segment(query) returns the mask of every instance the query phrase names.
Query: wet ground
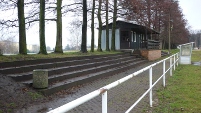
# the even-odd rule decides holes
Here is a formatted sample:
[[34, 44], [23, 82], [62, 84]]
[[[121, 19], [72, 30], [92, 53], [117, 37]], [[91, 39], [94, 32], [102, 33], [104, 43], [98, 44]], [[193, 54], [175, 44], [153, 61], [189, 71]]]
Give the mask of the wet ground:
[[201, 66], [201, 61], [197, 62], [192, 62], [192, 65]]
[[[58, 94], [48, 97], [48, 101], [38, 101], [38, 103], [31, 104], [20, 109], [14, 112], [23, 113], [42, 113], [60, 106], [76, 99], [91, 92], [111, 83], [126, 76], [143, 68], [155, 62], [147, 62], [147, 63], [121, 73], [111, 76], [96, 80], [78, 87], [72, 88], [72, 89], [57, 93]], [[148, 71], [146, 71], [141, 74], [112, 89], [108, 92], [108, 113], [123, 113], [148, 89], [149, 85], [149, 80]], [[101, 96], [98, 97], [87, 102], [70, 111], [70, 113], [101, 113]], [[132, 112], [139, 113], [143, 112], [147, 112], [147, 109], [149, 105], [149, 101], [148, 94], [134, 109]], [[155, 82], [162, 74], [162, 64], [159, 64], [153, 68], [153, 82]], [[153, 90], [154, 100], [154, 106], [157, 105], [158, 100], [156, 96], [155, 97], [155, 93], [158, 89], [162, 88], [162, 81], [160, 81]], [[169, 62], [167, 60], [166, 66], [169, 66]], [[169, 77], [169, 73], [167, 73], [167, 77]]]

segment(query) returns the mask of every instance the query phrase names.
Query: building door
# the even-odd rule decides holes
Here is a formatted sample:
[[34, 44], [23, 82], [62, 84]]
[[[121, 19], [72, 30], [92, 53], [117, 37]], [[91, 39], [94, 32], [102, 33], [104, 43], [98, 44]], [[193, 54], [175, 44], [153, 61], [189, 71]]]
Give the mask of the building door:
[[136, 32], [131, 31], [131, 37], [130, 46], [131, 44], [130, 48], [133, 49], [137, 49], [137, 45]]
[[131, 44], [130, 43], [130, 34], [129, 36], [130, 32], [129, 34], [130, 31], [121, 31], [120, 38], [120, 48], [123, 49], [130, 49]]

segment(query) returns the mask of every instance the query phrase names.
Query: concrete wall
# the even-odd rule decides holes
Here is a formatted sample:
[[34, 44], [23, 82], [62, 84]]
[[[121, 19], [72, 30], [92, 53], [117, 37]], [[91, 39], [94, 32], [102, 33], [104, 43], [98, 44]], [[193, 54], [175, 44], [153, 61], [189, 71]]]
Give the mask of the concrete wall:
[[[118, 29], [116, 29], [115, 34], [115, 46], [116, 50], [120, 50], [120, 30]], [[101, 46], [102, 50], [106, 50], [106, 30], [102, 30], [101, 42]], [[109, 47], [111, 50], [111, 41], [112, 35], [112, 31], [110, 28], [109, 33]]]
[[153, 61], [161, 57], [161, 50], [140, 50], [141, 55], [150, 61]]

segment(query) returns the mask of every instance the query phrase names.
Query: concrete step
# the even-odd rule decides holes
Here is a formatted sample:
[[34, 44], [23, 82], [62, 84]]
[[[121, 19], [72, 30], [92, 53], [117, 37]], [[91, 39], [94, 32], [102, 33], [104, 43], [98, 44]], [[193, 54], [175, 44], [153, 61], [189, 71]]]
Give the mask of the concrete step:
[[70, 78], [66, 80], [60, 81], [54, 83], [49, 85], [50, 86], [46, 89], [42, 89], [38, 91], [42, 92], [45, 95], [50, 95], [65, 89], [71, 88], [71, 87], [79, 85], [95, 80], [99, 78], [103, 78], [104, 77], [113, 75], [129, 69], [132, 68], [133, 68], [142, 64], [148, 61], [146, 60], [141, 60], [134, 62], [130, 63], [126, 63], [126, 65], [117, 66], [113, 68], [109, 68], [104, 70], [89, 74], [87, 74], [73, 78]]
[[0, 68], [4, 68], [17, 67], [28, 65], [32, 65], [41, 64], [48, 63], [52, 62], [50, 63], [58, 62], [69, 61], [76, 60], [85, 59], [89, 59], [105, 57], [113, 56], [118, 55], [125, 55], [125, 53], [120, 53], [118, 54], [114, 54], [102, 55], [98, 55], [82, 56], [71, 57], [57, 58], [52, 58], [44, 59], [28, 60], [21, 61], [7, 62], [1, 62], [0, 64]]
[[[67, 61], [63, 61], [63, 59], [61, 59], [61, 61], [45, 63], [32, 64], [23, 65], [15, 67], [16, 66], [2, 68], [0, 69], [0, 73], [3, 74], [10, 74], [25, 73], [33, 71], [35, 69], [43, 69], [56, 68], [66, 66], [68, 66], [82, 64], [86, 62], [92, 62], [104, 60], [109, 59], [114, 59], [119, 57], [128, 56], [127, 54], [118, 54], [114, 55], [104, 56], [99, 56], [89, 57], [90, 58], [83, 57], [83, 58], [82, 60], [79, 56], [79, 59], [75, 57], [74, 59], [70, 58], [68, 59], [66, 58]], [[29, 62], [28, 60], [27, 62]]]
[[[147, 62], [147, 60], [143, 60], [140, 58], [136, 58], [128, 53], [123, 53], [119, 54], [111, 55], [89, 56], [70, 58], [52, 59], [53, 61], [49, 59], [44, 61], [39, 60], [36, 64], [35, 61], [33, 64], [29, 63], [21, 63], [24, 65], [20, 65], [18, 64], [10, 67], [7, 65], [0, 69], [0, 73], [3, 72], [8, 76], [21, 83], [27, 84], [27, 85], [31, 86], [33, 81], [32, 79], [33, 77], [32, 73], [34, 69], [47, 69], [48, 71], [48, 77], [49, 87], [46, 89], [40, 90], [43, 94], [48, 95], [55, 93], [64, 89], [70, 88], [77, 85], [86, 83], [99, 78], [116, 74], [125, 70], [132, 68], [141, 64]], [[29, 61], [32, 62], [34, 61]]]
[[[97, 61], [96, 60], [88, 61], [83, 62], [83, 64], [81, 64], [69, 66], [68, 65], [64, 67], [54, 68], [47, 69], [48, 71], [48, 75], [49, 77], [55, 75], [57, 75], [68, 72], [71, 73], [74, 71], [78, 71], [84, 69], [96, 67], [103, 65], [111, 64], [114, 63], [118, 62], [123, 61], [126, 59], [129, 60], [133, 60], [134, 58], [130, 56], [123, 56], [125, 57], [117, 58], [115, 56], [115, 59], [111, 59], [111, 57], [106, 57], [110, 60], [102, 59], [101, 59], [102, 61], [93, 62], [93, 61]], [[25, 81], [29, 80], [33, 78], [32, 74], [32, 70], [31, 72], [16, 74], [14, 74], [6, 75], [12, 78], [16, 81], [20, 82], [21, 81]], [[92, 61], [93, 63], [91, 63]]]
[[[115, 68], [119, 66], [125, 65], [132, 62], [136, 62], [141, 59], [136, 59], [136, 58], [134, 59], [128, 59], [124, 61], [116, 61], [116, 60], [112, 63], [110, 63], [99, 65], [92, 67], [86, 67], [86, 68], [74, 71], [72, 71], [60, 74], [56, 74], [48, 77], [48, 80], [49, 84], [53, 84], [52, 83], [68, 79], [77, 77], [89, 74], [94, 73], [105, 70]], [[22, 83], [28, 84], [32, 84], [32, 80], [28, 80], [26, 81], [22, 81]]]

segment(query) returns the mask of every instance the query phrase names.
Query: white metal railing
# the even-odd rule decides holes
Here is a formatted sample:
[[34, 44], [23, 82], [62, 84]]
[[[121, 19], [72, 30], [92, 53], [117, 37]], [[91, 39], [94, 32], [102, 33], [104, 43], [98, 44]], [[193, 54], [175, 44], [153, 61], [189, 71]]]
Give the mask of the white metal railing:
[[[170, 76], [172, 76], [172, 67], [175, 71], [175, 65], [177, 64], [178, 67], [178, 63], [179, 57], [178, 57], [179, 53], [177, 53], [167, 58], [157, 62], [138, 71], [114, 82], [110, 84], [92, 92], [81, 97], [75, 100], [70, 102], [55, 109], [48, 112], [49, 113], [64, 113], [86, 102], [100, 95], [102, 95], [102, 113], [107, 113], [107, 92], [111, 89], [130, 79], [134, 77], [147, 70], [149, 70], [149, 88], [133, 105], [124, 113], [128, 113], [146, 96], [149, 92], [150, 103], [150, 107], [152, 107], [152, 88], [157, 84], [159, 80], [163, 78], [163, 85], [165, 88], [165, 75], [169, 70], [170, 72]], [[161, 63], [163, 63], [163, 74], [157, 79], [155, 83], [152, 83], [152, 68]], [[166, 70], [165, 64], [167, 59], [168, 61], [170, 58], [170, 67]], [[172, 58], [174, 62], [172, 64]], [[176, 56], [177, 58], [175, 58]]]

